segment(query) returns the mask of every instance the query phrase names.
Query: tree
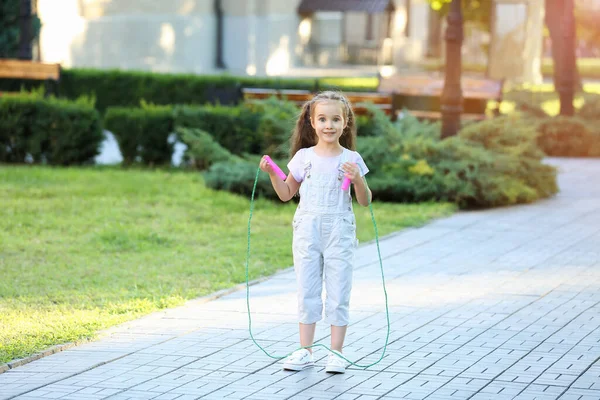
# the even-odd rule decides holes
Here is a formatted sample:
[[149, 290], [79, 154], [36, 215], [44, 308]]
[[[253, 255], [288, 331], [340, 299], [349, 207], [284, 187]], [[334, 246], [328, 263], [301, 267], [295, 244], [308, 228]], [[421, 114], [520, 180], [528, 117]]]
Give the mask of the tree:
[[573, 115], [573, 93], [576, 86], [580, 86], [580, 78], [577, 70], [575, 50], [576, 34], [576, 30], [574, 12], [574, 0], [545, 0], [545, 5], [546, 11], [545, 18], [545, 22], [550, 34], [554, 72], [554, 85], [560, 96], [561, 115]]
[[[550, 35], [554, 68], [554, 83], [558, 92], [563, 94], [563, 100], [561, 107], [565, 106], [564, 111], [569, 115], [569, 105], [564, 103], [569, 101], [565, 96], [570, 96], [567, 92], [573, 90], [568, 87], [574, 82], [575, 87], [580, 88], [581, 83], [576, 63], [575, 52], [576, 32], [574, 0], [544, 0], [545, 10], [545, 23]], [[490, 31], [490, 16], [495, 3], [491, 0], [462, 0], [464, 19], [476, 23], [483, 29]], [[598, 26], [597, 20], [598, 13], [579, 13], [578, 21], [587, 22], [588, 31], [592, 32], [592, 41], [597, 38]], [[432, 8], [443, 15], [447, 13], [451, 0], [427, 0]]]
[[[0, 58], [18, 58], [20, 34], [20, 0], [0, 0]], [[31, 41], [34, 42], [39, 35], [41, 24], [40, 20], [36, 15], [32, 15]]]
[[464, 25], [463, 20], [461, 0], [452, 0], [448, 14], [447, 20], [448, 22], [445, 35], [446, 45], [446, 57], [444, 85], [441, 97], [442, 125], [441, 130], [441, 137], [445, 138], [456, 135], [460, 127], [460, 116], [463, 108], [462, 106], [463, 100], [461, 84], [462, 66], [462, 57], [463, 29]]

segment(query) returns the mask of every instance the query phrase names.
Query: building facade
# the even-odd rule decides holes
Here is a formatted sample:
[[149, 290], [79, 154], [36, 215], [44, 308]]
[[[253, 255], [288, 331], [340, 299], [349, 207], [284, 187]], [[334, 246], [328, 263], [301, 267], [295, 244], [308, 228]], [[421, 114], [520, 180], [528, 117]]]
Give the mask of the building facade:
[[[343, 3], [341, 8], [351, 6], [347, 12], [317, 10], [311, 13], [300, 13], [302, 0], [37, 0], [37, 9], [43, 25], [40, 37], [40, 59], [45, 62], [60, 62], [66, 67], [116, 68], [169, 72], [214, 73], [226, 71], [232, 74], [267, 75], [285, 75], [293, 66], [309, 66], [324, 67], [351, 63], [358, 64], [386, 64], [401, 63], [405, 55], [414, 57], [423, 52], [427, 36], [426, 26], [428, 5], [425, 0], [331, 0], [311, 3]], [[386, 6], [391, 3], [393, 11], [368, 13], [368, 7], [377, 7], [378, 3]], [[367, 5], [367, 10], [352, 10], [352, 2], [360, 8]], [[414, 23], [409, 24], [407, 13], [410, 7]]]
[[[67, 67], [116, 68], [130, 70], [206, 74], [226, 72], [235, 75], [275, 76], [288, 75], [295, 69], [306, 67], [314, 69], [352, 65], [366, 65], [381, 68], [401, 68], [421, 60], [427, 55], [431, 36], [444, 34], [438, 17], [436, 28], [432, 30], [432, 12], [426, 0], [36, 0], [38, 14], [43, 24], [39, 42], [40, 59], [45, 62], [58, 62]], [[497, 5], [493, 24], [496, 40], [488, 38], [486, 43], [481, 43], [482, 34], [467, 37], [463, 46], [464, 57], [467, 62], [488, 62], [488, 73], [495, 78], [511, 78], [515, 75], [527, 76], [525, 80], [539, 79], [535, 72], [541, 50], [541, 31], [543, 27], [543, 0], [493, 0]], [[485, 54], [477, 53], [480, 48], [490, 48]]]

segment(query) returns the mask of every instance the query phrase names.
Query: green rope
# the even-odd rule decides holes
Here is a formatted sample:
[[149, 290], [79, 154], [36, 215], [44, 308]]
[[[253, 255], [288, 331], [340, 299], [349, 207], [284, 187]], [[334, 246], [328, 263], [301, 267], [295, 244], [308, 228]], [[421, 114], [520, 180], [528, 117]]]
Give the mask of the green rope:
[[[314, 344], [310, 346], [301, 347], [297, 350], [303, 348], [322, 347], [335, 354], [349, 363], [359, 368], [367, 368], [376, 365], [384, 358], [388, 343], [390, 334], [390, 322], [388, 306], [388, 297], [385, 285], [385, 281], [381, 256], [378, 235], [378, 231], [374, 215], [371, 201], [369, 199], [369, 207], [372, 221], [374, 226], [377, 249], [382, 280], [382, 284], [385, 297], [385, 301], [387, 324], [387, 333], [382, 353], [379, 359], [373, 363], [366, 365], [358, 364], [348, 359], [341, 354], [332, 350], [328, 347], [322, 344]], [[284, 356], [275, 356], [268, 353], [255, 339], [252, 333], [252, 324], [249, 297], [249, 269], [250, 247], [251, 223], [254, 207], [254, 200], [259, 174], [261, 170], [258, 167], [251, 196], [250, 209], [247, 231], [247, 243], [246, 266], [246, 296], [248, 316], [249, 330], [250, 336], [252, 340], [268, 357], [279, 360], [285, 358], [293, 352], [291, 352]]]

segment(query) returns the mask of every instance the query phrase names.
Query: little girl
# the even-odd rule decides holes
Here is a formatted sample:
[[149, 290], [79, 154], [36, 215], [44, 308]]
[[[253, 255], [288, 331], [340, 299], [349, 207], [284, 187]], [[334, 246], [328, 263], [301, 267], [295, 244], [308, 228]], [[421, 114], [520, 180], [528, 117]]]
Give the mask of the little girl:
[[[305, 348], [313, 345], [316, 324], [321, 318], [323, 311], [322, 293], [323, 279], [326, 287], [325, 320], [331, 326], [331, 349], [341, 354], [349, 318], [349, 308], [354, 254], [357, 244], [355, 218], [352, 209], [350, 190], [341, 190], [344, 177], [351, 179], [358, 204], [368, 206], [371, 200], [371, 192], [362, 177], [369, 171], [361, 156], [355, 151], [356, 129], [354, 113], [348, 100], [340, 93], [328, 91], [319, 94], [304, 104], [291, 139], [290, 160], [288, 167], [290, 173], [285, 181], [280, 179], [263, 157], [260, 163], [261, 170], [269, 173], [272, 184], [281, 201], [289, 201], [299, 190], [300, 200], [293, 221], [293, 257], [298, 289], [298, 305], [300, 344], [303, 348], [294, 352], [284, 360], [283, 369], [297, 371], [314, 365], [311, 348]], [[330, 352], [325, 371], [332, 373], [344, 373], [348, 363], [335, 354]]]

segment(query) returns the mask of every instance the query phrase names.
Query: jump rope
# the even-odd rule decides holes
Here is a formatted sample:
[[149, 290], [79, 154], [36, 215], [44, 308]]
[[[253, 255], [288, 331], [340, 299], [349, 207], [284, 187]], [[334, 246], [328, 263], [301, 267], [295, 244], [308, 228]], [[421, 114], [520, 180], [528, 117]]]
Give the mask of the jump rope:
[[[308, 346], [301, 347], [295, 350], [306, 348], [321, 347], [343, 359], [350, 364], [363, 369], [376, 365], [384, 358], [388, 343], [390, 334], [390, 322], [388, 306], [388, 299], [380, 250], [377, 225], [375, 221], [371, 200], [369, 200], [369, 209], [374, 228], [383, 290], [385, 298], [385, 302], [387, 325], [387, 332], [382, 353], [379, 359], [371, 364], [363, 365], [359, 364], [348, 359], [338, 352], [334, 351], [325, 345], [319, 343]], [[246, 276], [246, 299], [248, 315], [248, 324], [250, 336], [252, 340], [268, 357], [279, 360], [287, 357], [294, 352], [291, 352], [283, 356], [273, 355], [266, 351], [255, 339], [252, 332], [252, 323], [249, 296], [249, 266], [250, 250], [251, 222], [253, 215], [255, 190], [257, 186], [259, 174], [261, 170], [259, 166], [257, 170], [252, 191], [247, 231], [247, 249], [245, 270]], [[264, 157], [279, 177], [285, 181], [286, 175], [269, 156]], [[342, 184], [342, 190], [347, 190], [351, 184], [350, 179], [346, 177]]]

